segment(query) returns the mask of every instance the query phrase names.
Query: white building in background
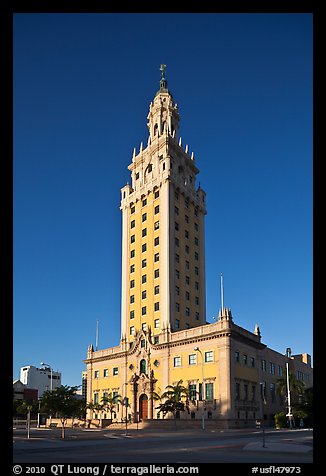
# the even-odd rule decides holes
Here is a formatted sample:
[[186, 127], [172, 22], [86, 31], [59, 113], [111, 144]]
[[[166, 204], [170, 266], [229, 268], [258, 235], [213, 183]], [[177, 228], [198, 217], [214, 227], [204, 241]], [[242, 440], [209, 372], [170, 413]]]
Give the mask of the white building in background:
[[56, 388], [61, 386], [61, 373], [56, 371], [51, 370], [51, 368], [47, 366], [43, 366], [42, 368], [38, 368], [33, 366], [27, 366], [21, 367], [20, 374], [20, 381], [28, 388], [38, 389], [38, 397], [41, 397], [45, 391], [50, 390], [55, 390]]

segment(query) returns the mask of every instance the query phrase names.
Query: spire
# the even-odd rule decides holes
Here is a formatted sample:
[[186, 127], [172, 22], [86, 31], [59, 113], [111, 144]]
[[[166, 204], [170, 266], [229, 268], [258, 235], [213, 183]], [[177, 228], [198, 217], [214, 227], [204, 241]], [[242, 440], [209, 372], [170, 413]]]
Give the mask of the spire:
[[167, 82], [165, 78], [165, 74], [166, 66], [165, 64], [161, 64], [160, 67], [161, 75], [160, 86], [160, 90], [167, 90]]

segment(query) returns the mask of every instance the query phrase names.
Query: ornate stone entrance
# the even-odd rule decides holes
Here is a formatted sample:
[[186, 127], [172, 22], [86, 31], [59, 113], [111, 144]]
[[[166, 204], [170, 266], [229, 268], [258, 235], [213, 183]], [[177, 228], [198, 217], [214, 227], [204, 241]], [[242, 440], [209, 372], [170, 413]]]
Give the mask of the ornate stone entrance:
[[156, 381], [152, 370], [149, 375], [142, 372], [140, 375], [134, 374], [129, 382], [133, 394], [132, 401], [132, 405], [133, 421], [136, 422], [140, 419], [142, 420], [149, 419], [153, 419], [153, 401], [152, 394], [153, 396], [154, 385]]

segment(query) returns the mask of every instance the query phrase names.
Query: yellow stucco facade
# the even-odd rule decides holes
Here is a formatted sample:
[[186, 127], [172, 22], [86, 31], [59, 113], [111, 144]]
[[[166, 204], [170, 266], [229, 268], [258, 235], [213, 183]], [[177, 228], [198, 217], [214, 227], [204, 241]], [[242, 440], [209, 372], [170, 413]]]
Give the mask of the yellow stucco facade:
[[[281, 408], [281, 402], [275, 392], [276, 380], [285, 373], [285, 363], [289, 362], [293, 371], [300, 367], [302, 378], [308, 386], [312, 385], [312, 372], [309, 357], [295, 358], [277, 353], [262, 343], [258, 326], [251, 332], [235, 324], [230, 309], [221, 309], [217, 322], [210, 324], [206, 323], [205, 252], [204, 220], [206, 213], [206, 194], [196, 183], [196, 176], [199, 172], [194, 157], [178, 136], [179, 112], [163, 74], [158, 91], [149, 107], [148, 124], [149, 136], [147, 146], [134, 151], [130, 165], [131, 183], [121, 189], [122, 235], [122, 269], [121, 338], [119, 346], [95, 351], [89, 346], [86, 360], [87, 372], [87, 402], [100, 403], [103, 397], [111, 393], [129, 398], [128, 417], [132, 421], [161, 418], [153, 394], [161, 394], [167, 385], [174, 384], [182, 379], [190, 394], [190, 412], [181, 413], [181, 419], [200, 420], [203, 404], [205, 418], [216, 421], [217, 426], [240, 426], [254, 424], [255, 420], [264, 416], [268, 419]], [[120, 421], [125, 416], [126, 408], [119, 404], [114, 411], [113, 420]], [[89, 409], [88, 418], [95, 418], [97, 412]], [[261, 398], [263, 388], [265, 399]]]

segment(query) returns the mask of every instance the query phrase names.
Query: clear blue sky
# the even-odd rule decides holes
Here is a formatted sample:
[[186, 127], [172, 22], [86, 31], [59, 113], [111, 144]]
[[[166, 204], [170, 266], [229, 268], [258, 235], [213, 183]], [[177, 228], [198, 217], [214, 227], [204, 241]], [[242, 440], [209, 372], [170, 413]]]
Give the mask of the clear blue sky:
[[293, 353], [312, 352], [312, 14], [129, 14], [15, 14], [14, 22], [14, 378], [19, 378], [19, 367], [45, 362], [62, 372], [62, 383], [68, 385], [80, 385], [88, 345], [95, 342], [96, 321], [99, 320], [99, 348], [118, 345], [120, 336], [121, 262], [121, 240], [120, 189], [131, 179], [127, 167], [131, 161], [133, 148], [147, 142], [147, 117], [149, 105], [159, 87], [160, 63], [166, 63], [168, 86], [178, 104], [181, 117], [180, 136], [195, 154], [201, 187], [207, 192], [206, 242], [207, 321], [212, 322], [220, 306], [219, 273], [224, 275], [225, 305], [231, 307], [235, 323], [253, 331], [256, 322], [260, 325], [263, 343], [282, 353], [290, 346]]

